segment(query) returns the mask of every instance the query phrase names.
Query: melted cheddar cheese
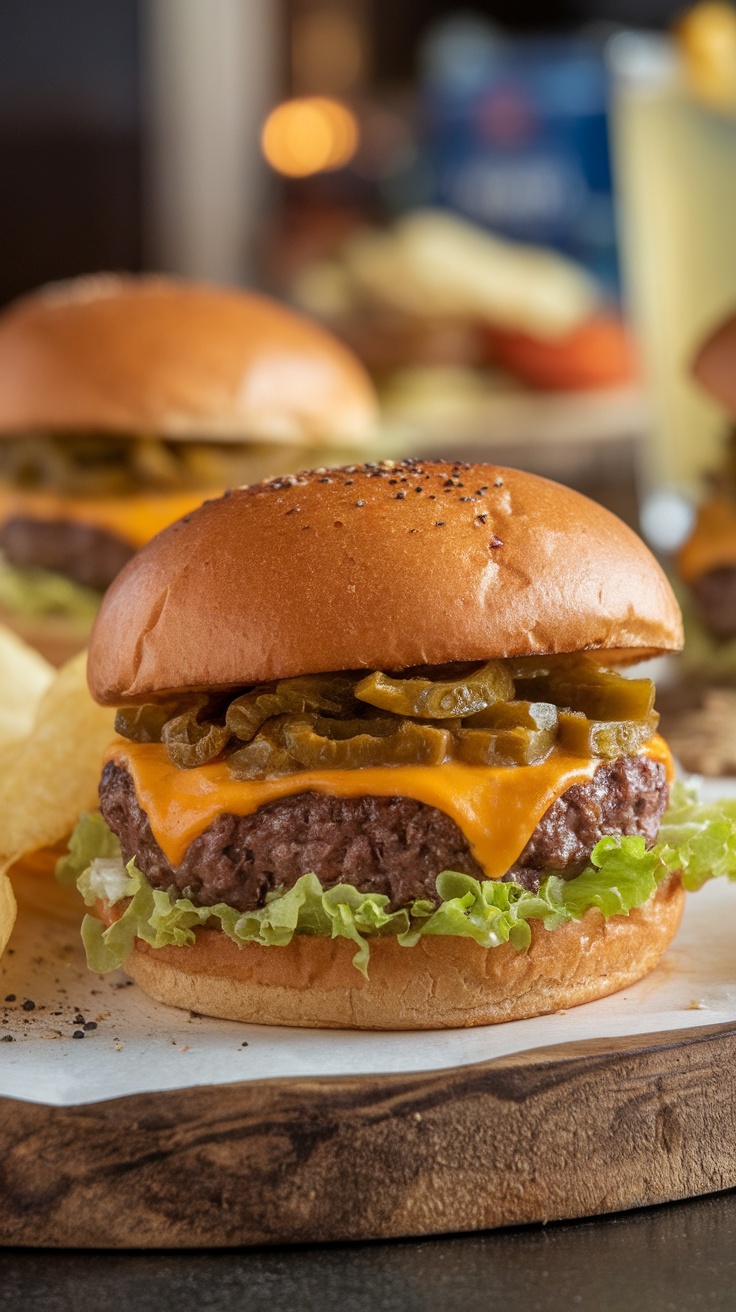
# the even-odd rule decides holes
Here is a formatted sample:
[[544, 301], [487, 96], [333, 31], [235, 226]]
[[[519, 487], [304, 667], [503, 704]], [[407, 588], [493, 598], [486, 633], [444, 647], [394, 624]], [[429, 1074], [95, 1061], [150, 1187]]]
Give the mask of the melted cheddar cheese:
[[182, 516], [199, 507], [206, 496], [217, 496], [218, 492], [139, 493], [126, 496], [90, 498], [75, 498], [51, 492], [22, 492], [0, 487], [0, 522], [19, 516], [45, 521], [66, 520], [110, 532], [136, 548], [141, 547], [160, 531]]
[[684, 582], [690, 583], [713, 569], [736, 564], [736, 502], [729, 497], [721, 495], [714, 497], [700, 508], [692, 534], [680, 549], [677, 558], [678, 571]]
[[[452, 761], [438, 766], [394, 766], [348, 770], [309, 770], [264, 781], [237, 781], [223, 761], [185, 771], [170, 763], [163, 745], [116, 742], [107, 757], [127, 769], [133, 779], [136, 795], [151, 824], [153, 835], [172, 866], [179, 865], [189, 845], [221, 814], [248, 815], [269, 802], [310, 790], [340, 797], [370, 796], [404, 796], [435, 807], [451, 817], [462, 831], [486, 876], [500, 879], [518, 857], [547, 809], [571, 786], [589, 781], [602, 761], [572, 756], [556, 747], [542, 764], [506, 768], [469, 765]], [[656, 735], [641, 752], [664, 763], [671, 778], [672, 762], [666, 743]]]

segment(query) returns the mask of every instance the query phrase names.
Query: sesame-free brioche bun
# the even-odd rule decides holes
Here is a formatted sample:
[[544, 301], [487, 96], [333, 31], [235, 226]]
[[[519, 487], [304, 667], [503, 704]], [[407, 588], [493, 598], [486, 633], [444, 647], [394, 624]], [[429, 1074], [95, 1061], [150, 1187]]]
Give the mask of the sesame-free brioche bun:
[[302, 443], [362, 441], [377, 421], [377, 400], [366, 371], [349, 350], [319, 326], [268, 297], [250, 292], [159, 277], [100, 274], [51, 285], [15, 301], [0, 317], [0, 436], [36, 431], [89, 431], [240, 442], [247, 440]]
[[88, 678], [94, 698], [109, 705], [140, 701], [167, 690], [240, 686], [303, 674], [362, 668], [396, 670], [421, 665], [590, 650], [614, 662], [680, 649], [683, 634], [679, 609], [665, 576], [642, 541], [610, 512], [570, 489], [530, 474], [494, 466], [411, 461], [306, 473], [237, 490], [204, 506], [165, 530], [126, 565], [106, 595], [91, 634]]
[[731, 414], [736, 415], [736, 313], [733, 313], [713, 330], [700, 347], [692, 363], [692, 373], [701, 386], [726, 408]]
[[531, 922], [532, 942], [528, 951], [518, 952], [510, 943], [486, 950], [467, 937], [424, 937], [413, 948], [403, 948], [393, 937], [372, 938], [368, 981], [351, 965], [356, 945], [347, 939], [296, 935], [286, 947], [236, 946], [221, 930], [198, 929], [195, 946], [152, 948], [138, 939], [124, 969], [147, 993], [161, 1002], [211, 1016], [244, 1022], [305, 1027], [403, 1030], [466, 1027], [522, 1019], [595, 1000], [635, 983], [655, 967], [678, 929], [685, 897], [679, 876], [671, 876], [643, 906], [606, 921], [598, 908], [589, 909], [581, 919], [548, 932], [539, 922]]

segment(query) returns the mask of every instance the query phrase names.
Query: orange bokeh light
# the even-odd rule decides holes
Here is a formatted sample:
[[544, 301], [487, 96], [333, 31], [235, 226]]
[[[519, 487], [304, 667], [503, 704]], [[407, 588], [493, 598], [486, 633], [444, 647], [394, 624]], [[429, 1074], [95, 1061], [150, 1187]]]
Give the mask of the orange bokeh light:
[[337, 169], [348, 163], [357, 149], [359, 134], [357, 122], [353, 113], [339, 101], [323, 97], [305, 97], [284, 102], [271, 111], [262, 129], [261, 141], [264, 154], [270, 165], [278, 172], [291, 177], [305, 177], [315, 173]]

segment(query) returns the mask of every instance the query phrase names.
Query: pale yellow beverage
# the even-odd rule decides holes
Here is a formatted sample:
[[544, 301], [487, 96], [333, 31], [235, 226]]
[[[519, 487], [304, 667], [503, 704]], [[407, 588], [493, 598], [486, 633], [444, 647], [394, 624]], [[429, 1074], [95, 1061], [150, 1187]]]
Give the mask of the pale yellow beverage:
[[722, 317], [736, 308], [736, 114], [726, 106], [715, 107], [692, 91], [678, 45], [668, 37], [621, 34], [610, 45], [614, 77], [613, 141], [623, 254], [625, 294], [639, 338], [650, 403], [650, 426], [643, 452], [643, 490], [645, 497], [669, 492], [692, 500], [702, 491], [703, 473], [718, 465], [728, 422], [722, 411], [706, 397], [689, 376], [689, 365], [702, 339]]

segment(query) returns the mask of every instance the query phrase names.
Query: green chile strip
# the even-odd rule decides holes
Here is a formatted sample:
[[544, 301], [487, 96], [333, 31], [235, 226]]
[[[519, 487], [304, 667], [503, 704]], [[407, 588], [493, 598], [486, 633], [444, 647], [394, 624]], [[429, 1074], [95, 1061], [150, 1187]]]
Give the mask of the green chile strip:
[[347, 715], [354, 706], [353, 692], [355, 680], [339, 675], [304, 676], [278, 682], [274, 690], [265, 692], [256, 690], [242, 695], [231, 702], [227, 712], [226, 723], [231, 734], [245, 742], [251, 740], [266, 721], [277, 715], [323, 711], [335, 716]]
[[130, 740], [143, 743], [158, 743], [162, 741], [162, 732], [166, 723], [182, 708], [181, 703], [164, 702], [159, 704], [151, 703], [138, 706], [125, 706], [117, 710], [115, 720], [115, 732]]
[[596, 721], [588, 719], [580, 712], [562, 712], [559, 717], [559, 742], [562, 747], [573, 754], [585, 757], [593, 756], [614, 759], [622, 755], [632, 755], [653, 736], [657, 728], [659, 717], [657, 713], [652, 713], [640, 720], [624, 721]]
[[505, 766], [538, 764], [557, 743], [576, 755], [608, 758], [635, 753], [656, 731], [658, 716], [652, 711], [654, 688], [650, 680], [628, 680], [579, 656], [540, 660], [492, 661], [465, 678], [437, 680], [421, 677], [396, 678], [377, 671], [362, 678], [352, 673], [301, 676], [249, 691], [231, 700], [222, 724], [222, 703], [205, 692], [118, 710], [115, 730], [138, 742], [163, 742], [171, 761], [184, 770], [205, 764], [227, 752], [228, 769], [236, 779], [257, 779], [311, 768], [348, 769], [404, 764], [438, 764], [452, 758], [472, 764]]
[[355, 689], [355, 696], [360, 700], [397, 715], [435, 719], [444, 719], [476, 713], [498, 701], [509, 701], [514, 695], [514, 685], [510, 674], [501, 662], [491, 661], [473, 674], [461, 680], [433, 681], [422, 678], [395, 678], [380, 672], [374, 672], [362, 680]]
[[451, 756], [452, 738], [448, 731], [404, 721], [395, 726], [389, 721], [355, 721], [360, 731], [347, 738], [328, 735], [333, 726], [314, 717], [297, 717], [284, 723], [284, 740], [287, 749], [303, 768], [347, 769], [400, 764], [440, 764]]
[[189, 710], [169, 720], [162, 729], [162, 740], [166, 747], [169, 758], [177, 766], [184, 769], [194, 768], [208, 763], [222, 754], [230, 738], [230, 733], [226, 726], [206, 721], [200, 722], [198, 716], [202, 706]]
[[566, 710], [580, 712], [592, 720], [603, 721], [632, 721], [645, 719], [653, 710], [655, 691], [653, 681], [646, 679], [628, 679], [614, 672], [598, 667], [588, 660], [570, 658], [550, 667], [548, 671], [518, 679], [516, 685], [517, 696], [550, 702]]

